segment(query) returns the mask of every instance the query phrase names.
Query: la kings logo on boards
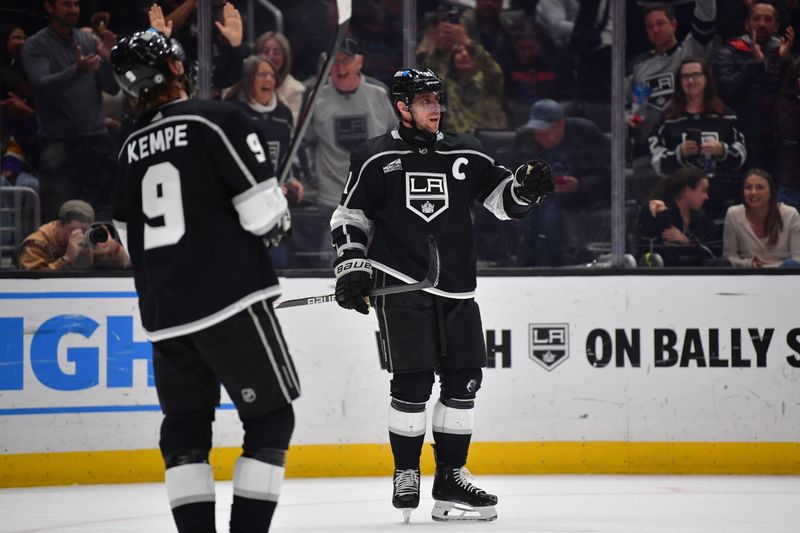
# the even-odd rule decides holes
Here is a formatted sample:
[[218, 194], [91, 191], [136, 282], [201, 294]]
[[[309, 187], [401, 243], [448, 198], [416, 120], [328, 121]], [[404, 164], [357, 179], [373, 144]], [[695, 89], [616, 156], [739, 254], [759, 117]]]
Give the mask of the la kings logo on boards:
[[406, 172], [406, 207], [428, 222], [446, 210], [449, 206], [449, 200], [446, 173]]
[[569, 355], [569, 348], [568, 344], [569, 340], [568, 324], [529, 324], [529, 357], [546, 370], [550, 371], [565, 361]]

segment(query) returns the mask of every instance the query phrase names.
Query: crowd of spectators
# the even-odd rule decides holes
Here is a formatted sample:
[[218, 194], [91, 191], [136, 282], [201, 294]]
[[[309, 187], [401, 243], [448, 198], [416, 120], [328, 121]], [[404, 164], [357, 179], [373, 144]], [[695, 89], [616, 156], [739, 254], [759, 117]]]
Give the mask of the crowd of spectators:
[[[773, 266], [794, 264], [770, 259], [778, 246], [785, 260], [798, 255], [796, 211], [800, 204], [800, 64], [793, 24], [800, 20], [797, 3], [778, 0], [710, 0], [650, 2], [630, 0], [627, 4], [626, 122], [629, 135], [625, 176], [632, 193], [626, 205], [630, 252], [638, 254], [660, 249], [668, 264]], [[610, 0], [463, 1], [418, 1], [416, 64], [433, 69], [443, 80], [448, 97], [444, 128], [458, 133], [507, 132], [508, 146], [496, 151], [498, 161], [511, 166], [535, 156], [550, 161], [556, 177], [556, 192], [530, 221], [513, 226], [515, 250], [490, 251], [479, 242], [491, 242], [499, 227], [476, 209], [480, 262], [508, 266], [558, 266], [590, 263], [610, 235], [611, 146], [610, 133], [611, 34], [615, 30]], [[233, 101], [265, 132], [275, 168], [292, 167], [285, 190], [296, 213], [295, 235], [276, 263], [284, 267], [326, 267], [331, 254], [325, 226], [345, 184], [350, 150], [366, 139], [395, 128], [397, 120], [390, 106], [386, 84], [403, 60], [402, 0], [356, 1], [348, 36], [335, 59], [330, 79], [320, 87], [305, 142], [296, 160], [286, 162], [287, 150], [325, 49], [336, 28], [335, 2], [325, 0], [275, 1], [286, 17], [282, 33], [265, 13], [242, 15], [246, 2], [212, 0], [212, 97]], [[43, 220], [57, 219], [66, 200], [80, 199], [90, 203], [99, 221], [109, 220], [119, 136], [135, 110], [120, 98], [107, 56], [118, 35], [151, 26], [181, 41], [189, 61], [197, 58], [197, 0], [139, 0], [123, 3], [100, 0], [43, 0], [41, 9], [28, 8], [26, 18], [0, 27], [0, 147], [2, 154], [0, 188], [16, 185], [38, 192]], [[757, 184], [770, 213], [748, 203]], [[761, 260], [734, 258], [755, 251]], [[749, 224], [753, 230], [743, 238], [742, 226]]]

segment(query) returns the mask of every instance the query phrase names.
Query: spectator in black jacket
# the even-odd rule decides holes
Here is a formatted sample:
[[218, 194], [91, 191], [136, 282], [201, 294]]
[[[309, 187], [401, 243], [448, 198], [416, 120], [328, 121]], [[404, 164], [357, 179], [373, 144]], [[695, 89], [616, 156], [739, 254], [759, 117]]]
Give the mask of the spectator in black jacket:
[[564, 216], [580, 221], [587, 212], [607, 209], [610, 204], [610, 141], [592, 121], [578, 117], [566, 117], [560, 104], [550, 99], [542, 99], [532, 105], [529, 122], [519, 129], [515, 142], [515, 150], [520, 161], [532, 158], [544, 159], [551, 165], [555, 182], [555, 192], [533, 217], [536, 228], [531, 234], [536, 238], [536, 263], [540, 265], [557, 266], [576, 259], [575, 253], [585, 244], [577, 234], [564, 235]]
[[800, 210], [800, 59], [793, 62], [785, 77], [777, 106], [777, 122], [779, 145], [779, 183], [777, 200]]
[[665, 266], [700, 266], [708, 264], [714, 260], [715, 256], [711, 248], [714, 244], [719, 245], [716, 229], [712, 220], [702, 209], [704, 204], [708, 199], [709, 181], [702, 170], [686, 165], [659, 182], [647, 205], [642, 207], [638, 223], [641, 250], [655, 252], [662, 256]]
[[764, 0], [757, 0], [752, 3], [745, 23], [746, 33], [730, 40], [722, 47], [712, 65], [721, 97], [737, 113], [740, 128], [747, 142], [749, 166], [762, 167], [773, 173], [775, 168], [775, 105], [782, 79], [791, 59], [791, 50], [795, 35], [794, 30], [789, 26], [782, 37], [778, 35], [780, 22], [775, 4]]

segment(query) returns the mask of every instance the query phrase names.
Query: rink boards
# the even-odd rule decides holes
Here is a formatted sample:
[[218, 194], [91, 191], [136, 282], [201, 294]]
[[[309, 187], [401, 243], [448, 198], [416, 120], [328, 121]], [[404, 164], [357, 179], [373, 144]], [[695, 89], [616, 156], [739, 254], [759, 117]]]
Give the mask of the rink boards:
[[[476, 426], [468, 465], [476, 473], [709, 473], [800, 474], [800, 287], [795, 276], [649, 276], [628, 274], [601, 276], [488, 277], [479, 279], [478, 296], [490, 358], [476, 406]], [[160, 414], [152, 381], [151, 347], [142, 336], [132, 279], [0, 279], [0, 486], [162, 480], [162, 464], [157, 448]], [[303, 395], [295, 404], [297, 423], [286, 469], [288, 476], [384, 475], [392, 469], [386, 425], [389, 377], [379, 362], [374, 313], [366, 317], [329, 303], [277, 311], [301, 380]], [[225, 394], [214, 427], [215, 451], [212, 459], [218, 478], [229, 479], [241, 439], [238, 420]], [[286, 299], [332, 292], [333, 279], [281, 279]], [[422, 469], [430, 470], [433, 457], [426, 446]]]

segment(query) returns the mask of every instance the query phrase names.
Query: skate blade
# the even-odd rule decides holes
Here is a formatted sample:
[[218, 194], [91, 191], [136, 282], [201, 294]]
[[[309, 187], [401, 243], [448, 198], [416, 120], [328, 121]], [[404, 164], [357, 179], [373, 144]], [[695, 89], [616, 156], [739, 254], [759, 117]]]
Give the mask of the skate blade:
[[450, 521], [457, 522], [486, 522], [496, 520], [498, 515], [494, 506], [478, 507], [452, 502], [436, 501], [432, 513], [432, 520], [437, 521], [446, 522]]
[[412, 509], [401, 509], [402, 514], [403, 516], [404, 524], [409, 524], [410, 520], [411, 514]]

